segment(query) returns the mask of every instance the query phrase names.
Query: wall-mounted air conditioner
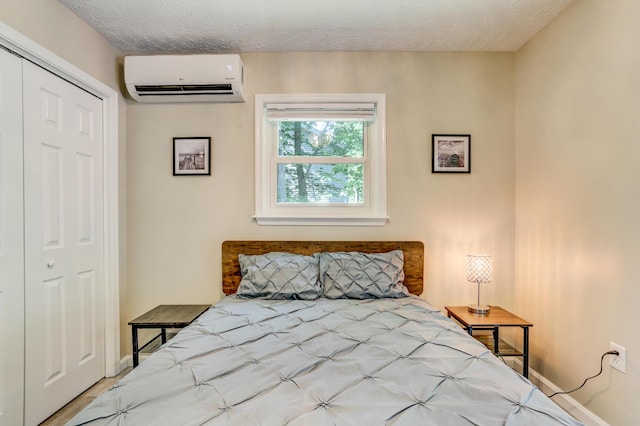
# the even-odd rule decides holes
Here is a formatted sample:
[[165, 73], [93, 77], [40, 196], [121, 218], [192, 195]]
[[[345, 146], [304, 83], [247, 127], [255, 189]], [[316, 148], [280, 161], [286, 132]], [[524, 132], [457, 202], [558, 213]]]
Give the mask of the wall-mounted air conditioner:
[[124, 66], [124, 76], [126, 88], [135, 101], [147, 103], [200, 102], [244, 102], [243, 87], [243, 63], [238, 55], [232, 54], [217, 55], [211, 54], [199, 55], [171, 55], [129, 56], [125, 57]]

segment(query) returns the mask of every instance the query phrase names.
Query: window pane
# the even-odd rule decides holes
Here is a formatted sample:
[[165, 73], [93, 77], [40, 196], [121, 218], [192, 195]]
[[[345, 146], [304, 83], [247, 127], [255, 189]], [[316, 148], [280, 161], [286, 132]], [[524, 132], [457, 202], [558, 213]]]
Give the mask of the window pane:
[[350, 157], [364, 157], [364, 122], [352, 121], [283, 121], [278, 123], [278, 152], [279, 156]]
[[278, 164], [277, 197], [278, 203], [326, 203], [363, 204], [364, 172], [363, 164]]

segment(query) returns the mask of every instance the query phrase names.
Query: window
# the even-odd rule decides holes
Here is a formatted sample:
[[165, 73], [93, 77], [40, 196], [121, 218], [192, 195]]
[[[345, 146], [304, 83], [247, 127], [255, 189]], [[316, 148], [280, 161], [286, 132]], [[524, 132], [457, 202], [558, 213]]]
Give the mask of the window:
[[338, 95], [256, 95], [256, 221], [261, 225], [383, 225], [387, 222], [386, 209], [385, 119], [385, 96], [381, 94], [342, 94]]

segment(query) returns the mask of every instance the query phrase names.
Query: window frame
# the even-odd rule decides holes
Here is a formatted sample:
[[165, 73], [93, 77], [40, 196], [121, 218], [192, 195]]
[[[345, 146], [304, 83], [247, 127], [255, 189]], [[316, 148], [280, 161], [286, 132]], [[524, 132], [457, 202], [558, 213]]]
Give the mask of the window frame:
[[[255, 98], [255, 213], [253, 217], [259, 225], [340, 225], [363, 226], [383, 226], [388, 220], [386, 209], [386, 98], [384, 94], [258, 94]], [[374, 107], [374, 118], [366, 127], [364, 160], [365, 185], [364, 189], [365, 201], [361, 204], [347, 205], [343, 204], [287, 203], [277, 203], [277, 192], [278, 126], [268, 119], [267, 106], [271, 104], [287, 104], [297, 106], [326, 104], [344, 105], [354, 103], [372, 103]], [[322, 111], [318, 110], [319, 116], [313, 115], [318, 119], [322, 118]], [[327, 116], [327, 121], [336, 118]]]

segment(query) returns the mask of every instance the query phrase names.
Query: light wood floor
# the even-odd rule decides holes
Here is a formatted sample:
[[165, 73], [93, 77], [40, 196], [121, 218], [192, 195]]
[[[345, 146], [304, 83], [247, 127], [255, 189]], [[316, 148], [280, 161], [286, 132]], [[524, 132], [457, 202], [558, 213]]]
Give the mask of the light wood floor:
[[103, 392], [108, 389], [120, 379], [130, 372], [132, 368], [128, 368], [124, 370], [117, 376], [109, 378], [104, 378], [70, 402], [42, 423], [41, 426], [56, 426], [63, 425], [92, 401]]

